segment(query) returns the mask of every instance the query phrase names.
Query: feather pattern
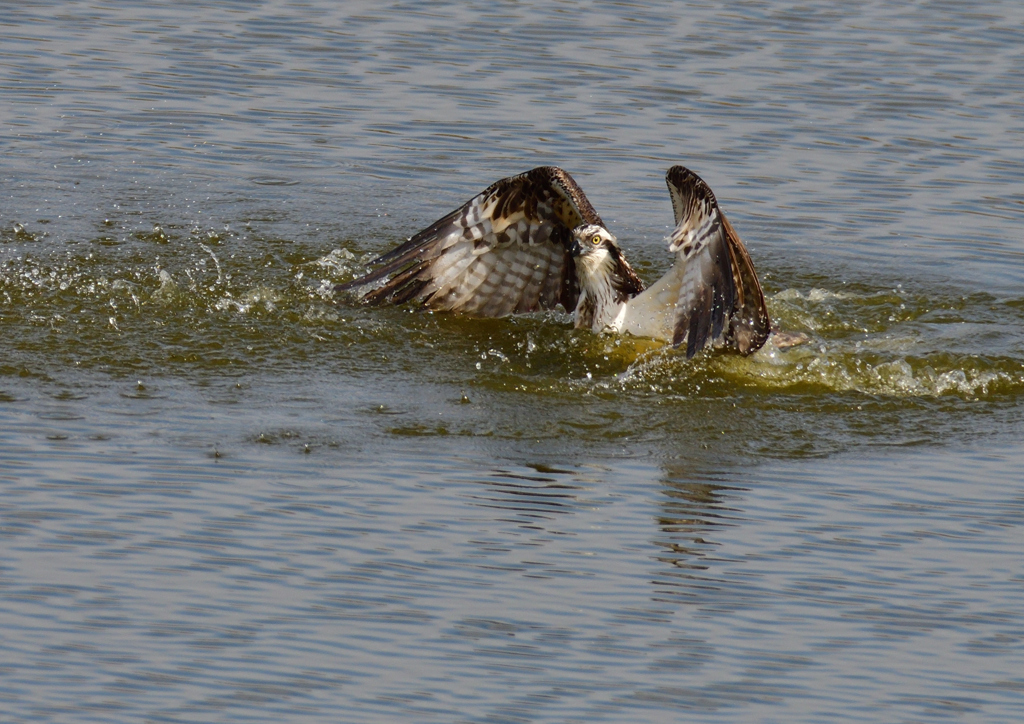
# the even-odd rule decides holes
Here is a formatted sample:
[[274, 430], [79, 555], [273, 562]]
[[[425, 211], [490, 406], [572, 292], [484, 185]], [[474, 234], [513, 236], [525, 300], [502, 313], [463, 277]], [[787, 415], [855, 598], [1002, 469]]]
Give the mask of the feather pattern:
[[683, 166], [673, 166], [666, 175], [677, 226], [670, 237], [669, 251], [677, 254], [677, 266], [681, 267], [681, 279], [675, 306], [675, 318], [672, 341], [677, 346], [685, 343], [687, 358], [713, 343], [723, 343], [744, 354], [749, 354], [762, 346], [770, 333], [771, 327], [763, 294], [749, 255], [734, 229], [720, 210], [714, 194], [704, 181]]
[[569, 311], [576, 306], [579, 290], [571, 248], [571, 229], [583, 223], [603, 224], [599, 216], [571, 176], [557, 167], [541, 167], [497, 182], [460, 207], [371, 263], [380, 267], [365, 276], [338, 287], [341, 291], [386, 281], [362, 296], [370, 304], [395, 304], [417, 299], [432, 308], [490, 317], [553, 308], [559, 304]]

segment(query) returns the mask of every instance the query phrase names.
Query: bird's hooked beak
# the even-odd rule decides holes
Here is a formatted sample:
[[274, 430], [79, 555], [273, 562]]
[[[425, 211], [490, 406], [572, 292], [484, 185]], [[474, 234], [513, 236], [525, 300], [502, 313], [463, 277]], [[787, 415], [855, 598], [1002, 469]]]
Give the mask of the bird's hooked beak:
[[603, 248], [602, 239], [610, 239], [610, 243], [614, 245], [614, 239], [607, 230], [596, 224], [580, 225], [571, 231], [570, 255], [575, 258], [590, 255], [595, 249]]

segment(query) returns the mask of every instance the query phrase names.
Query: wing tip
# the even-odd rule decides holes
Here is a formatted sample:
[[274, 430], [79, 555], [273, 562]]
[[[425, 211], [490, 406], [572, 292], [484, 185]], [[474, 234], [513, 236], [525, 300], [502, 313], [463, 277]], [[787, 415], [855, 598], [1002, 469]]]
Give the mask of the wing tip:
[[[579, 292], [574, 272], [574, 264], [568, 246], [569, 230], [582, 222], [601, 220], [569, 173], [557, 166], [545, 165], [497, 181], [461, 206], [369, 263], [373, 269], [362, 276], [334, 287], [337, 292], [357, 291], [363, 303], [376, 306], [401, 303], [416, 299], [433, 308], [489, 316], [503, 316], [517, 309], [552, 308], [560, 303], [567, 309], [575, 307]], [[528, 299], [517, 298], [482, 300], [472, 303], [466, 301], [478, 284], [454, 300], [445, 290], [451, 285], [433, 280], [434, 263], [454, 249], [464, 249], [467, 243], [474, 244], [473, 256], [483, 260], [485, 254], [475, 252], [477, 242], [486, 241], [486, 250], [491, 251], [507, 242], [489, 223], [495, 218], [504, 221], [517, 212], [528, 221], [527, 236], [519, 239], [527, 249], [540, 244], [543, 257], [558, 257], [562, 263], [549, 265], [554, 278], [529, 287], [532, 296]], [[476, 230], [479, 225], [479, 233], [469, 234], [467, 230]], [[468, 266], [460, 271], [469, 273]]]
[[676, 192], [683, 196], [684, 192], [695, 198], [705, 198], [714, 208], [718, 206], [717, 198], [711, 188], [698, 174], [683, 165], [673, 165], [666, 173], [666, 183], [672, 191]]

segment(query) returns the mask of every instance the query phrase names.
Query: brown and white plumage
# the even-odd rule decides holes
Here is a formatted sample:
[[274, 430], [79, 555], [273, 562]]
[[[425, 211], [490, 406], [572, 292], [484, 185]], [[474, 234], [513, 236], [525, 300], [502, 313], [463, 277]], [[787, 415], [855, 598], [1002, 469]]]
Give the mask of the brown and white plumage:
[[648, 290], [625, 259], [617, 243], [571, 176], [557, 167], [541, 167], [500, 181], [374, 262], [378, 269], [336, 289], [343, 290], [378, 284], [361, 297], [369, 304], [396, 304], [416, 299], [431, 308], [489, 317], [561, 307], [573, 313], [575, 326], [661, 339], [686, 348], [687, 358], [709, 345], [724, 345], [747, 355], [762, 346], [770, 333], [770, 323], [762, 292], [747, 251], [720, 210], [713, 193], [700, 178], [680, 165], [666, 174], [677, 224], [668, 247], [677, 256], [673, 268]]
[[566, 310], [575, 308], [578, 297], [578, 283], [571, 251], [571, 229], [583, 223], [604, 224], [570, 175], [556, 167], [539, 167], [523, 174], [500, 180], [466, 203], [372, 263], [382, 265], [369, 275], [339, 287], [346, 290], [386, 279], [386, 283], [362, 296], [370, 304], [396, 304], [415, 299], [432, 308], [489, 317], [554, 308], [560, 303]]
[[669, 239], [669, 251], [677, 255], [674, 266], [649, 289], [627, 303], [613, 328], [636, 335], [664, 339], [676, 346], [685, 344], [688, 359], [709, 344], [722, 345], [748, 355], [763, 346], [772, 330], [762, 290], [748, 253], [731, 224], [720, 210], [714, 194], [704, 181], [686, 167], [674, 166], [666, 174], [676, 225]]

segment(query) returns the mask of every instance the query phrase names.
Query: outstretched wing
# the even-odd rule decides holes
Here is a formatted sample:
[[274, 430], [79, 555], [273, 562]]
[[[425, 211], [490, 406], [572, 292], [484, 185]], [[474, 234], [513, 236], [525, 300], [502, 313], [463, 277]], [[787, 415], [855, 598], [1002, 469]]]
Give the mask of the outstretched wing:
[[677, 266], [683, 265], [675, 311], [673, 344], [679, 346], [685, 341], [687, 358], [720, 338], [729, 346], [746, 355], [758, 350], [768, 338], [771, 326], [762, 290], [748, 253], [734, 229], [721, 212], [713, 193], [704, 181], [691, 171], [681, 166], [674, 166], [667, 172], [666, 179], [672, 200], [676, 224], [670, 240], [669, 250], [678, 254]]
[[604, 224], [571, 176], [557, 167], [539, 167], [525, 173], [500, 180], [462, 206], [371, 263], [380, 267], [367, 275], [335, 288], [342, 291], [385, 281], [382, 285], [367, 292], [361, 298], [372, 305], [397, 304], [415, 299], [432, 308], [489, 317], [553, 308], [560, 303], [567, 310], [574, 310], [579, 294], [571, 248], [571, 229], [583, 223]]

